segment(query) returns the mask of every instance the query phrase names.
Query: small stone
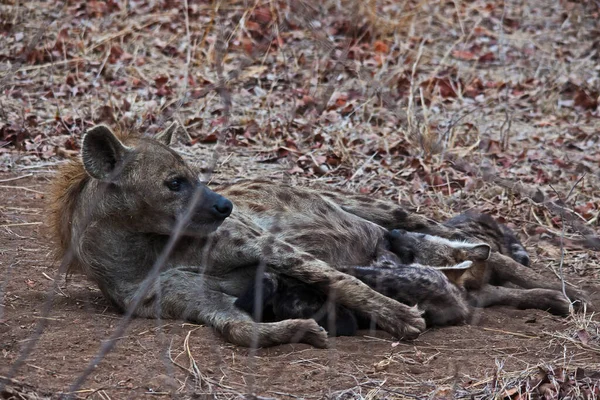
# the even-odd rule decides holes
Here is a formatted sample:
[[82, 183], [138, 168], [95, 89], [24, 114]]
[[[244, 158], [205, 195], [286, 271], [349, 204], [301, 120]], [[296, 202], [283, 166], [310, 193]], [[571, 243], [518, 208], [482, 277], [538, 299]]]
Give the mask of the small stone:
[[160, 392], [173, 392], [177, 390], [181, 386], [178, 381], [174, 378], [170, 376], [164, 374], [160, 374], [152, 378], [146, 385], [149, 391]]

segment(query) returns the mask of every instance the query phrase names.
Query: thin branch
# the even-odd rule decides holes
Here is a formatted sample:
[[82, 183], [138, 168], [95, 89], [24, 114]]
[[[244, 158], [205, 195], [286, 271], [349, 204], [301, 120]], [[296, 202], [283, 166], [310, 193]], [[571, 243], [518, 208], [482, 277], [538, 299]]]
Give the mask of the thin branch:
[[[567, 296], [566, 292], [566, 288], [563, 270], [564, 258], [565, 258], [564, 243], [564, 238], [565, 234], [566, 226], [564, 219], [564, 207], [560, 213], [562, 229], [561, 228], [560, 243], [560, 255], [559, 272], [561, 283], [563, 296], [571, 303], [569, 308], [570, 313], [572, 314], [574, 310], [572, 300]], [[549, 185], [561, 202], [563, 204], [566, 206], [567, 201], [573, 192], [576, 186], [582, 181], [585, 176], [585, 172], [572, 186], [569, 191], [566, 198], [563, 200], [560, 195], [555, 189], [552, 185]]]

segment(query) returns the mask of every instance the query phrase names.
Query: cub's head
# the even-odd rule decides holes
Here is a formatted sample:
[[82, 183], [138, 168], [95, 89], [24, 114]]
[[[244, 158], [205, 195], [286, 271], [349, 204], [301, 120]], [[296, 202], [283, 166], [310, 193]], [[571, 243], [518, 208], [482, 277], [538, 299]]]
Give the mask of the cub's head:
[[399, 256], [402, 262], [409, 264], [420, 264], [434, 267], [441, 270], [449, 280], [460, 287], [469, 288], [477, 288], [484, 283], [486, 271], [485, 262], [490, 256], [491, 248], [488, 244], [480, 242], [453, 241], [439, 237], [420, 233], [408, 232], [401, 230], [392, 230], [389, 235], [390, 249]]
[[200, 182], [198, 174], [174, 151], [168, 147], [173, 134], [178, 126], [173, 123], [167, 130], [152, 138], [127, 137], [119, 138], [107, 126], [101, 125], [96, 126], [87, 131], [83, 138], [81, 157], [85, 170], [90, 177], [99, 181], [98, 190], [104, 190], [102, 206], [106, 208], [106, 212], [116, 216], [132, 230], [149, 233], [170, 234], [180, 219], [186, 220], [182, 233], [186, 235], [203, 236], [216, 230], [222, 222], [232, 212], [233, 206], [229, 200], [211, 190]]
[[415, 263], [438, 267], [452, 266], [466, 262], [472, 263], [483, 262], [490, 257], [491, 248], [487, 243], [475, 242], [453, 241], [441, 237], [395, 229], [390, 232], [389, 237], [391, 250], [399, 256], [403, 263], [410, 264]]

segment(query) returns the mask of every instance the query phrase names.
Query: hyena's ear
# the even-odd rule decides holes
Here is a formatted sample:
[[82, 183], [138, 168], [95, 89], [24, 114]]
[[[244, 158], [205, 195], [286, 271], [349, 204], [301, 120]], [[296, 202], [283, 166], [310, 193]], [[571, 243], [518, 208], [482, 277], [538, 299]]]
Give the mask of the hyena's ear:
[[473, 259], [479, 261], [483, 261], [488, 260], [491, 254], [491, 246], [485, 243], [476, 243], [478, 244], [473, 244], [469, 247], [465, 248], [469, 259]]
[[82, 149], [82, 159], [84, 167], [87, 173], [94, 178], [105, 181], [110, 180], [113, 175], [122, 162], [128, 150], [114, 134], [109, 127], [102, 125], [97, 125], [86, 132], [83, 138]]
[[174, 120], [164, 131], [160, 132], [154, 136], [154, 139], [162, 143], [167, 146], [170, 146], [172, 142], [173, 134], [178, 130], [180, 126], [178, 122]]

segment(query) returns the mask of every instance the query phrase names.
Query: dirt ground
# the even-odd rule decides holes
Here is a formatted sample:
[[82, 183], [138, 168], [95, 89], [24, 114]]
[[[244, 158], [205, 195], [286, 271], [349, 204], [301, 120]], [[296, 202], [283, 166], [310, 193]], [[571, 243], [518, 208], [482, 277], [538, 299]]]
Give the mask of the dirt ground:
[[[410, 394], [433, 398], [458, 398], [473, 395], [477, 398], [489, 398], [495, 393], [503, 398], [522, 385], [526, 377], [537, 374], [539, 366], [559, 370], [564, 367], [572, 374], [579, 367], [588, 372], [600, 371], [600, 353], [598, 349], [584, 345], [578, 335], [586, 321], [581, 319], [560, 318], [538, 310], [516, 310], [500, 307], [476, 312], [470, 324], [429, 330], [413, 342], [394, 342], [386, 333], [365, 331], [359, 336], [332, 339], [332, 349], [321, 350], [302, 344], [280, 346], [253, 351], [227, 344], [209, 328], [175, 321], [134, 320], [114, 351], [106, 356], [77, 395], [83, 398], [139, 398], [161, 396], [201, 398], [204, 392], [228, 398], [250, 393], [269, 398], [412, 398]], [[35, 173], [28, 177], [8, 182], [0, 197], [2, 214], [0, 240], [3, 307], [0, 322], [2, 357], [1, 375], [6, 375], [24, 347], [32, 339], [38, 326], [43, 323], [45, 327], [38, 343], [3, 394], [6, 399], [11, 390], [21, 394], [30, 392], [40, 397], [57, 395], [66, 391], [98, 351], [101, 343], [112, 333], [121, 316], [108, 306], [97, 289], [84, 276], [74, 275], [65, 283], [61, 277], [58, 290], [52, 290], [56, 269], [49, 255], [48, 243], [43, 232], [43, 194], [51, 174]], [[600, 286], [586, 284], [587, 278], [568, 274], [566, 281], [588, 289], [595, 303], [600, 305]], [[49, 294], [53, 297], [51, 313], [44, 317], [43, 310]], [[598, 324], [587, 320], [587, 333], [598, 328]], [[0, 180], [18, 178], [13, 174], [0, 174]], [[547, 271], [541, 271], [551, 279], [557, 279]]]
[[[327, 0], [192, 1], [188, 0], [70, 0], [65, 2], [4, 0], [0, 6], [0, 398], [56, 398], [67, 392], [122, 320], [95, 288], [84, 276], [58, 277], [44, 223], [47, 212], [43, 196], [58, 165], [78, 155], [82, 133], [97, 123], [154, 134], [177, 119], [192, 139], [176, 147], [188, 160], [217, 170], [207, 178], [214, 182], [259, 177], [306, 186], [334, 187], [391, 200], [441, 221], [471, 208], [486, 212], [515, 229], [531, 256], [535, 270], [557, 281], [563, 268], [566, 283], [586, 288], [600, 308], [600, 4], [596, 1], [513, 0], [509, 1]], [[413, 342], [396, 342], [381, 332], [364, 331], [360, 336], [333, 339], [331, 349], [321, 350], [298, 344], [251, 351], [227, 344], [209, 328], [180, 322], [136, 319], [74, 395], [79, 398], [108, 399], [161, 397], [192, 398], [471, 399], [600, 398], [600, 319], [591, 312], [560, 318], [541, 311], [496, 308], [477, 311], [468, 325], [429, 330]]]

